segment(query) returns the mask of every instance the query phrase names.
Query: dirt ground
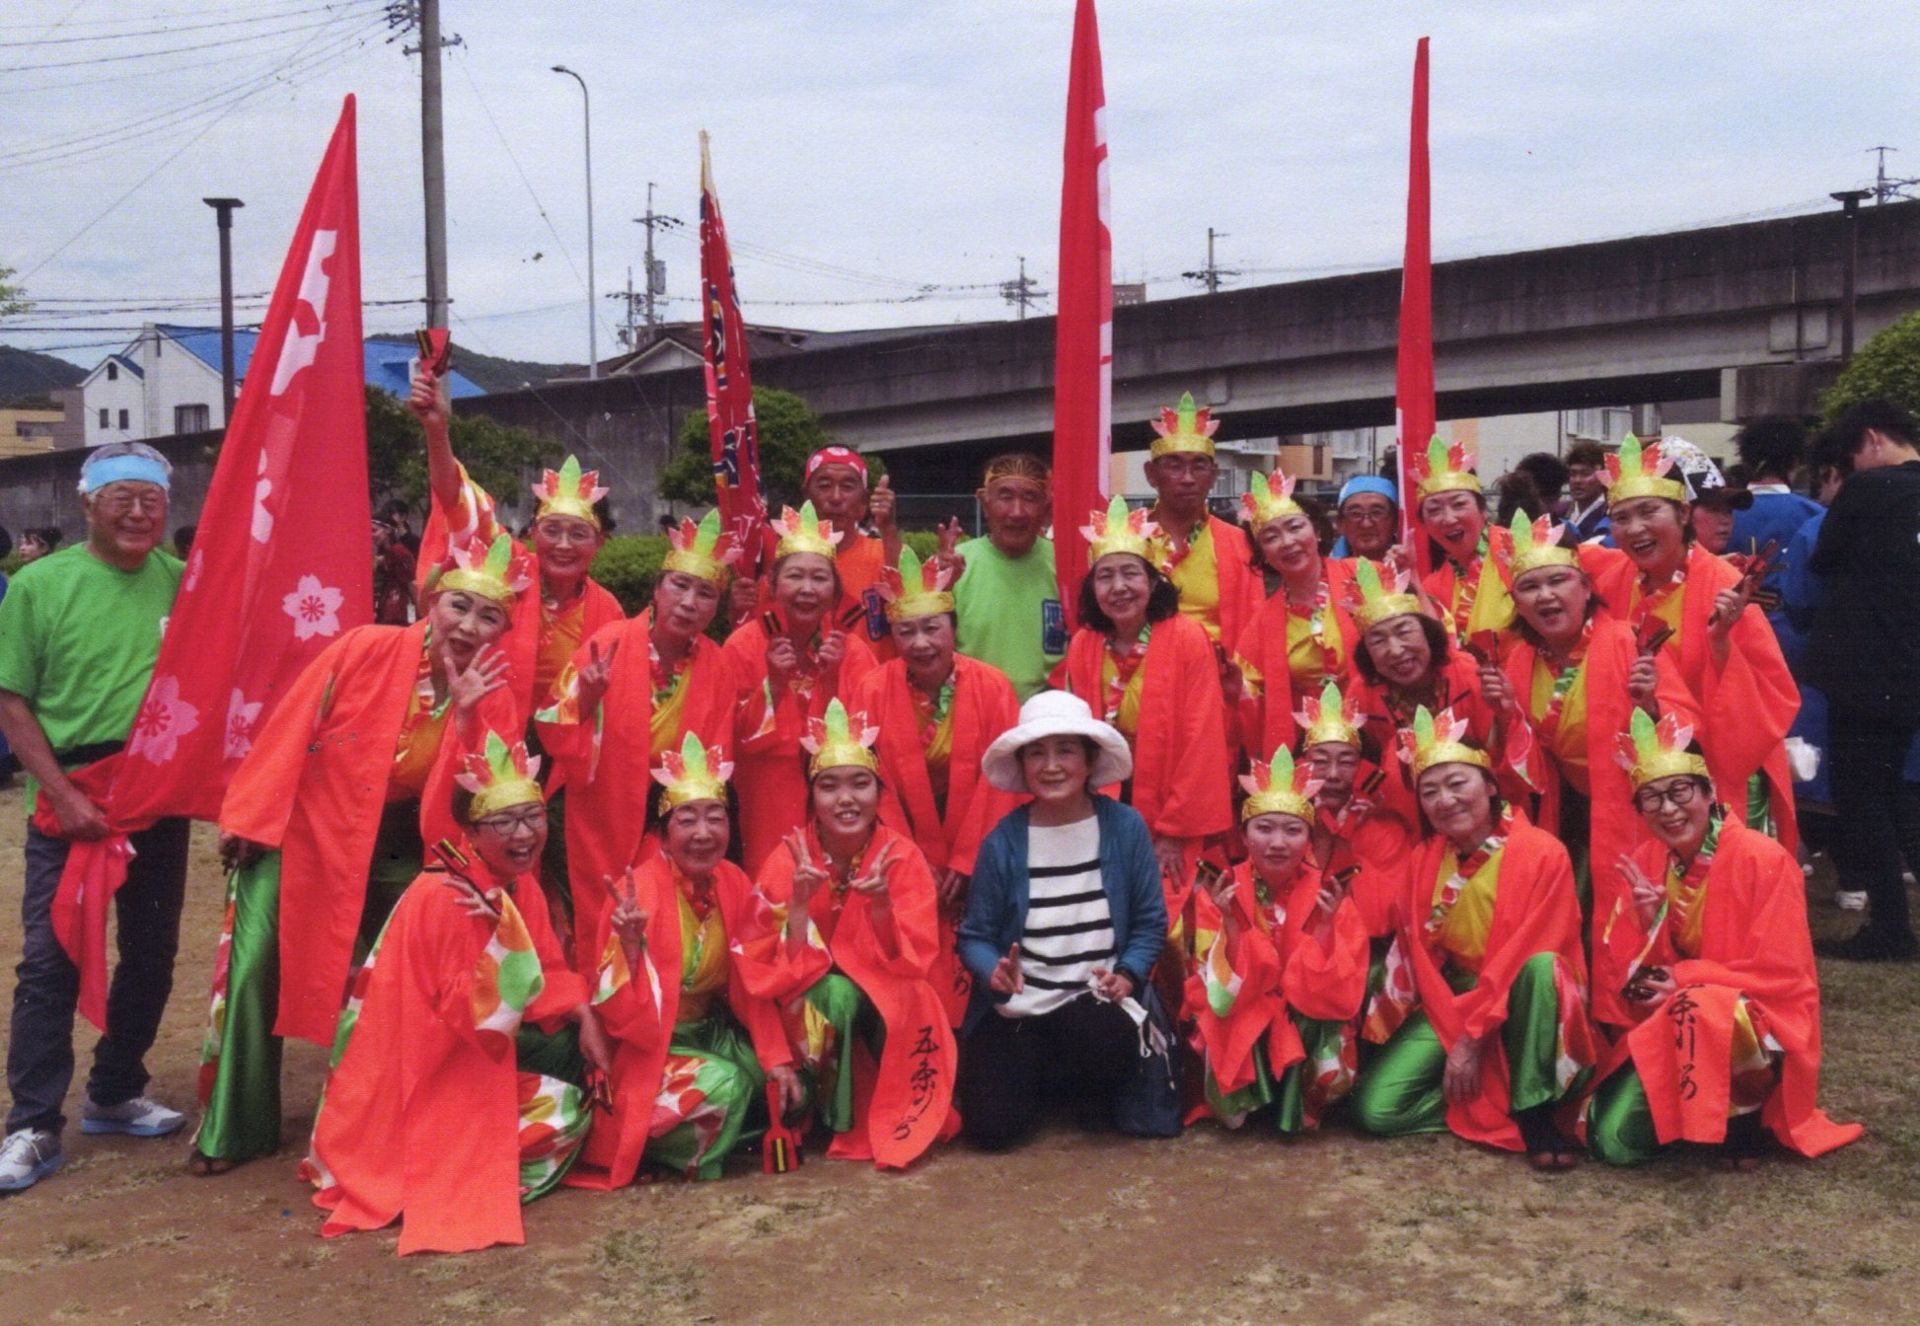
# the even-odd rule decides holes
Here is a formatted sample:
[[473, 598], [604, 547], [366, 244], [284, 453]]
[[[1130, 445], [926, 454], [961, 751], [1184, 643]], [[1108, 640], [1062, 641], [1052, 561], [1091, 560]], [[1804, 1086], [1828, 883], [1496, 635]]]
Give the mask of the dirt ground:
[[[29, 1192], [0, 1202], [0, 1322], [172, 1322], [254, 1318], [287, 1323], [746, 1323], [822, 1319], [852, 1323], [1040, 1322], [1729, 1323], [1901, 1321], [1920, 1294], [1920, 1260], [1911, 1231], [1920, 1195], [1920, 1104], [1912, 1088], [1920, 967], [1828, 966], [1824, 1103], [1836, 1117], [1866, 1122], [1866, 1140], [1818, 1163], [1775, 1157], [1756, 1175], [1724, 1174], [1704, 1155], [1673, 1156], [1637, 1173], [1590, 1166], [1553, 1178], [1446, 1137], [1370, 1142], [1339, 1128], [1293, 1143], [1251, 1126], [1238, 1135], [1205, 1125], [1167, 1143], [1128, 1142], [1058, 1131], [1007, 1157], [947, 1148], [904, 1176], [815, 1160], [787, 1176], [763, 1176], [752, 1163], [710, 1185], [667, 1181], [609, 1195], [563, 1190], [527, 1209], [527, 1246], [462, 1256], [397, 1259], [391, 1232], [321, 1241], [318, 1214], [293, 1174], [324, 1062], [311, 1046], [289, 1051], [283, 1153], [213, 1180], [185, 1174], [185, 1139], [88, 1138], [70, 1127], [66, 1169]], [[197, 840], [175, 996], [150, 1063], [160, 1098], [190, 1107], [221, 896], [209, 835]], [[0, 793], [0, 915], [16, 916], [21, 882], [19, 791]], [[1825, 933], [1849, 926], [1816, 892], [1815, 927]], [[18, 931], [4, 926], [0, 963], [17, 960]]]

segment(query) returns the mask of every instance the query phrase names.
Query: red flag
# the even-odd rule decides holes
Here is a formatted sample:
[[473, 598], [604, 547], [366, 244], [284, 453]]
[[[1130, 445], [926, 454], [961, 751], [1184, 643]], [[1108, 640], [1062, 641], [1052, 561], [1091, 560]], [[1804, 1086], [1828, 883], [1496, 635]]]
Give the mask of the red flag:
[[745, 323], [740, 314], [724, 221], [712, 178], [707, 133], [700, 132], [701, 167], [700, 229], [706, 404], [718, 505], [723, 521], [750, 558], [761, 548], [767, 508], [761, 485], [756, 418], [754, 413]]
[[[103, 806], [116, 830], [126, 833], [165, 815], [216, 819], [228, 778], [277, 701], [305, 665], [344, 630], [373, 620], [359, 259], [354, 98], [348, 96], [299, 222], [224, 439], [195, 540], [150, 682]], [[60, 886], [67, 908], [89, 918], [74, 962], [98, 978], [105, 972], [104, 900], [97, 883], [81, 885], [93, 854], [109, 844], [75, 844]], [[82, 997], [82, 1014], [101, 1025], [105, 1006]]]
[[1416, 537], [1418, 507], [1410, 481], [1412, 455], [1416, 449], [1425, 450], [1436, 429], [1435, 380], [1432, 333], [1431, 220], [1428, 144], [1428, 37], [1418, 41], [1413, 84], [1406, 225], [1396, 382], [1397, 461], [1402, 541], [1416, 547], [1422, 572], [1427, 569], [1426, 539]]
[[1087, 547], [1074, 531], [1092, 510], [1106, 506], [1111, 450], [1112, 361], [1112, 266], [1105, 105], [1094, 0], [1077, 0], [1067, 106], [1060, 233], [1056, 343], [1053, 490], [1056, 568], [1062, 604], [1071, 625], [1079, 587], [1086, 573]]

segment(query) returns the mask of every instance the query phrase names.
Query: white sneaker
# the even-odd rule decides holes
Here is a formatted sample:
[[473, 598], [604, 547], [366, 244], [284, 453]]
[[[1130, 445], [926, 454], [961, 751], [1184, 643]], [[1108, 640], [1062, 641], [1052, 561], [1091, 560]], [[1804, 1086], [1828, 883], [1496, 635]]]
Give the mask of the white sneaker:
[[1851, 912], [1864, 912], [1868, 904], [1868, 894], [1864, 891], [1835, 890], [1834, 903], [1839, 910]]
[[112, 1106], [101, 1106], [88, 1097], [82, 1110], [82, 1132], [86, 1134], [123, 1134], [141, 1137], [156, 1137], [168, 1135], [180, 1129], [185, 1124], [185, 1115], [142, 1095]]
[[7, 1135], [0, 1143], [0, 1193], [24, 1190], [58, 1169], [64, 1160], [58, 1135], [49, 1131], [24, 1128]]

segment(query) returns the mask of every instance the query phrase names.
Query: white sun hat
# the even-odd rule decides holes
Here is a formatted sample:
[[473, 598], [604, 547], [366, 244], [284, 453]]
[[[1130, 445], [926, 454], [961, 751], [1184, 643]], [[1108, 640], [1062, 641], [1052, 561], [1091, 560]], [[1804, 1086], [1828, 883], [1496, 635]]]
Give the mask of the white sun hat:
[[1097, 788], [1119, 783], [1131, 776], [1133, 765], [1132, 754], [1122, 734], [1111, 725], [1094, 717], [1087, 702], [1067, 691], [1047, 690], [1034, 695], [1021, 706], [1018, 724], [995, 739], [981, 758], [981, 767], [991, 786], [1004, 791], [1020, 793], [1030, 792], [1018, 754], [1025, 745], [1053, 735], [1084, 736], [1096, 744], [1097, 752], [1090, 771], [1089, 785]]

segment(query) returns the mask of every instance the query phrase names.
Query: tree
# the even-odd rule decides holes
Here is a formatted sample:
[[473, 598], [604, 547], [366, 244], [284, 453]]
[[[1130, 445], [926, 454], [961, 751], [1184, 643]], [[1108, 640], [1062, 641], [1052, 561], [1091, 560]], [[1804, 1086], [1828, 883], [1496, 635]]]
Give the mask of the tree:
[[[530, 471], [558, 458], [561, 449], [555, 442], [524, 428], [506, 425], [485, 416], [455, 414], [451, 424], [452, 448], [475, 481], [506, 507], [518, 506]], [[370, 488], [376, 502], [394, 496], [417, 506], [430, 494], [424, 440], [420, 424], [400, 400], [376, 387], [365, 389]]]
[[[805, 461], [815, 451], [835, 442], [818, 416], [801, 396], [787, 391], [755, 387], [753, 397], [758, 430], [762, 480], [770, 508], [777, 511], [782, 503], [797, 503]], [[707, 414], [703, 408], [684, 417], [674, 455], [660, 473], [659, 492], [668, 501], [704, 506], [716, 502]], [[877, 457], [867, 456], [870, 482], [876, 482], [885, 471]]]
[[1920, 414], [1920, 312], [1907, 315], [1878, 333], [1862, 347], [1832, 385], [1819, 398], [1823, 422], [1830, 425], [1848, 407], [1863, 400], [1877, 398], [1889, 400], [1916, 414]]
[[0, 265], [0, 319], [26, 312], [32, 307], [30, 301], [26, 299], [23, 288], [10, 282], [16, 270], [6, 265]]

